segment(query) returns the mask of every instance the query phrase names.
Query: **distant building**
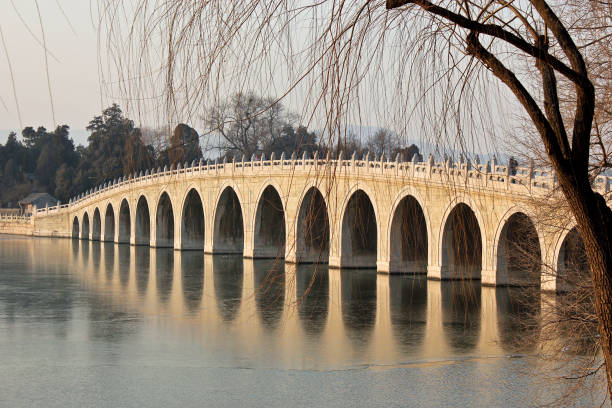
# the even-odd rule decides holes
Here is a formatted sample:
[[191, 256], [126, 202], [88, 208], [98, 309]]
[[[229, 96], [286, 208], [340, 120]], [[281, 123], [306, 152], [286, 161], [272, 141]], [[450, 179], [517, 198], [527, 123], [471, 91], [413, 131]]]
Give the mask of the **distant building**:
[[21, 210], [21, 214], [26, 215], [30, 215], [34, 212], [36, 208], [44, 208], [47, 206], [51, 207], [57, 205], [58, 200], [49, 194], [47, 193], [31, 193], [23, 199], [18, 202]]

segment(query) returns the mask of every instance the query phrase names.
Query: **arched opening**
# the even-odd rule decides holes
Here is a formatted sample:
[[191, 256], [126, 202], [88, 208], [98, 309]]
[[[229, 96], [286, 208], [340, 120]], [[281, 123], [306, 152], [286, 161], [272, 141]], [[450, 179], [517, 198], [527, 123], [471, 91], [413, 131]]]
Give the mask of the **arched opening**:
[[499, 240], [497, 250], [497, 272], [496, 281], [497, 285], [520, 286], [540, 286], [541, 253], [539, 241], [536, 229], [533, 223], [529, 217], [523, 213], [517, 212], [508, 219], [503, 227]]
[[298, 215], [297, 248], [297, 263], [328, 263], [329, 253], [329, 222], [326, 203], [323, 196], [317, 188], [311, 187], [305, 195], [300, 207]]
[[422, 208], [416, 199], [410, 195], [401, 200], [393, 216], [390, 234], [390, 272], [407, 273], [427, 273], [427, 262], [428, 238], [426, 221]]
[[129, 205], [126, 199], [121, 201], [119, 217], [118, 243], [123, 244], [123, 243], [128, 244], [130, 243], [131, 231], [131, 219]]
[[477, 219], [470, 207], [463, 203], [460, 203], [453, 208], [446, 221], [444, 228], [442, 242], [442, 279], [480, 279], [481, 275], [482, 259], [482, 249], [481, 234]]
[[104, 241], [109, 242], [114, 241], [115, 229], [115, 219], [114, 210], [111, 204], [108, 204], [107, 209], [106, 207], [104, 226], [105, 224], [104, 233]]
[[72, 227], [72, 238], [74, 239], [78, 239], [79, 237], [79, 230], [80, 232], [78, 217], [75, 216], [73, 220]]
[[214, 224], [213, 252], [219, 254], [239, 254], [243, 253], [244, 239], [242, 209], [238, 198], [235, 192], [231, 187], [227, 187], [222, 193], [216, 208]]
[[101, 219], [100, 212], [98, 208], [96, 208], [94, 212], [92, 223], [92, 240], [97, 241], [99, 241], [101, 237]]
[[558, 291], [564, 291], [577, 286], [584, 281], [588, 277], [590, 269], [589, 263], [587, 258], [585, 246], [578, 230], [574, 227], [565, 237], [560, 249], [557, 262], [557, 282], [556, 286]]
[[264, 191], [258, 204], [255, 220], [254, 241], [254, 251], [253, 256], [256, 258], [284, 258], [285, 252], [285, 218], [282, 201], [276, 189], [272, 186], [268, 186]]
[[373, 206], [367, 194], [361, 190], [357, 190], [351, 197], [346, 207], [342, 223], [342, 240], [341, 265], [344, 268], [375, 268], [377, 257], [377, 230], [376, 219]]
[[138, 201], [136, 209], [135, 221], [135, 245], [150, 245], [150, 216], [148, 203], [145, 197], [141, 196]]
[[182, 249], [189, 250], [204, 250], [204, 243], [205, 225], [203, 207], [201, 199], [199, 195], [195, 189], [191, 189], [188, 194], [185, 200], [181, 221], [181, 243]]
[[90, 228], [89, 217], [87, 213], [84, 213], [82, 222], [81, 233], [81, 238], [84, 239], [89, 239]]
[[174, 248], [174, 215], [171, 201], [167, 193], [165, 191], [160, 198], [157, 208], [156, 217], [156, 247], [163, 247]]

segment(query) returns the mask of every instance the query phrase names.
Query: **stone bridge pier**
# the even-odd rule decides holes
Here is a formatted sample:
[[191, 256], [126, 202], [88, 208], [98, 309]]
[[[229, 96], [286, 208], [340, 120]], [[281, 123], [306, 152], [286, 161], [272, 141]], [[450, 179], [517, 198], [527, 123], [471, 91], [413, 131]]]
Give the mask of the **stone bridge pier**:
[[[557, 274], [575, 264], [585, 267], [582, 243], [570, 219], [561, 219], [556, 227], [539, 223], [538, 212], [554, 187], [554, 175], [548, 171], [520, 167], [513, 176], [507, 167], [494, 164], [413, 162], [358, 160], [304, 158], [277, 159], [208, 164], [201, 162], [182, 165], [175, 169], [153, 169], [106, 183], [60, 207], [37, 212], [34, 218], [34, 234], [69, 237], [127, 244], [200, 251], [216, 254], [241, 254], [247, 258], [282, 258], [291, 263], [328, 263], [331, 268], [375, 268], [382, 273], [420, 273], [434, 279], [476, 279], [487, 285], [539, 285], [546, 290], [559, 290]], [[598, 181], [601, 189], [609, 191], [609, 180], [605, 178]]]

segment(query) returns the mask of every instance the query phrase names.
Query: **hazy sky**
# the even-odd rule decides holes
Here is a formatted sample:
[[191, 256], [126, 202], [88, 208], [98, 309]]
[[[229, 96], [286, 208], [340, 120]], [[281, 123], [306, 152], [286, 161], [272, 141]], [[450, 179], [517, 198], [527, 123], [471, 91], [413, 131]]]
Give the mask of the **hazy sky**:
[[[6, 46], [0, 45], [0, 142], [4, 141], [8, 129], [18, 130], [23, 126], [44, 126], [50, 129], [59, 124], [68, 124], [73, 130], [84, 129], [91, 118], [101, 111], [102, 103], [98, 78], [97, 30], [91, 16], [96, 14], [97, 3], [91, 2], [93, 10], [90, 14], [90, 0], [38, 0], [48, 51], [48, 64], [55, 119], [53, 117], [45, 66], [45, 56], [42, 45], [42, 33], [35, 2], [20, 0], [0, 0], [0, 25]], [[9, 60], [12, 67], [18, 104], [21, 115], [21, 124], [18, 115], [9, 68]]]
[[[99, 70], [99, 60], [104, 61], [104, 55], [99, 55], [97, 40], [98, 35], [97, 18], [98, 0], [38, 0], [44, 33], [48, 51], [47, 55], [49, 82], [47, 78], [41, 28], [35, 0], [0, 0], [0, 27], [6, 47], [0, 42], [0, 143], [4, 143], [10, 129], [20, 133], [21, 128], [27, 126], [44, 126], [51, 130], [57, 125], [66, 124], [71, 127], [71, 134], [77, 143], [85, 144], [87, 134], [84, 130], [90, 120], [113, 101], [119, 102], [130, 117], [138, 122], [138, 115], [132, 114], [116, 95], [102, 95], [100, 91]], [[360, 115], [362, 125], [377, 126], [389, 126], [385, 121], [391, 100], [366, 98]], [[429, 135], [420, 133], [416, 118], [411, 120], [416, 124], [408, 126], [407, 138], [411, 140], [421, 140], [421, 145], [425, 145]], [[288, 98], [283, 102], [289, 110], [299, 112], [303, 98], [299, 93], [293, 98]], [[478, 140], [473, 150], [492, 151], [492, 146], [487, 143], [480, 145]], [[188, 117], [179, 119], [199, 128], [198, 123], [190, 122]], [[284, 93], [283, 89], [273, 90], [276, 96]], [[12, 67], [14, 82], [11, 78], [9, 62]], [[316, 129], [319, 124], [315, 121], [310, 127]], [[378, 87], [384, 90], [386, 84], [380, 83]], [[264, 92], [271, 93], [271, 87], [266, 87]], [[275, 76], [270, 85], [279, 82]], [[17, 103], [14, 96], [13, 83], [15, 88]], [[49, 83], [51, 88], [52, 100], [49, 94]], [[101, 49], [108, 45], [103, 41]], [[21, 120], [18, 115], [17, 104], [19, 107]], [[236, 91], [227, 90], [228, 94]]]

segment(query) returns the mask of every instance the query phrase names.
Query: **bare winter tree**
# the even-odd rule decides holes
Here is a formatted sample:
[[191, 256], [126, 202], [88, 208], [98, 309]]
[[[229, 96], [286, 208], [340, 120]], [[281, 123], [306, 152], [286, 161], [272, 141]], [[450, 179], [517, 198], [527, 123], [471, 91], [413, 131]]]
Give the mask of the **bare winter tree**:
[[248, 160], [254, 153], [261, 153], [265, 146], [272, 144], [280, 138], [284, 127], [291, 124], [290, 118], [284, 111], [282, 104], [273, 99], [259, 96], [251, 92], [246, 94], [239, 92], [222, 101], [217, 105], [212, 106], [204, 115], [206, 128], [212, 138], [219, 139], [207, 144], [219, 150], [224, 155], [232, 156], [236, 155], [245, 156]]
[[377, 157], [381, 157], [383, 155], [388, 158], [392, 156], [393, 152], [399, 149], [399, 137], [389, 130], [382, 128], [376, 131], [371, 137], [368, 141], [367, 148], [371, 153]]
[[[609, 166], [607, 128], [601, 124], [610, 107], [609, 93], [597, 92], [595, 84], [609, 75], [609, 59], [603, 59], [608, 69], [588, 64], [588, 58], [603, 40], [612, 38], [609, 19], [611, 4], [589, 0], [591, 22], [604, 21], [587, 35], [571, 14], [574, 4], [543, 0], [470, 2], [445, 0], [434, 3], [427, 0], [348, 1], [310, 2], [282, 0], [249, 0], [230, 4], [220, 1], [186, 0], [182, 1], [140, 0], [129, 12], [113, 1], [103, 1], [100, 13], [108, 48], [114, 51], [116, 72], [125, 97], [146, 104], [155, 99], [145, 98], [146, 90], [164, 88], [163, 97], [167, 124], [187, 118], [227, 97], [224, 90], [231, 86], [232, 93], [257, 86], [261, 89], [274, 89], [288, 101], [298, 100], [304, 117], [317, 123], [327, 137], [342, 140], [351, 122], [360, 122], [365, 114], [394, 119], [396, 132], [409, 135], [414, 129], [414, 119], [432, 143], [468, 153], [477, 144], [486, 149], [494, 145], [497, 131], [512, 109], [527, 119], [557, 176], [561, 190], [582, 237], [589, 264], [601, 347], [607, 374], [608, 393], [612, 393], [612, 213], [604, 197], [593, 190], [594, 157], [600, 170]], [[137, 69], [136, 81], [125, 80]], [[337, 145], [328, 139], [327, 146]]]
[[[603, 353], [606, 361], [609, 394], [612, 390], [612, 212], [604, 197], [593, 191], [589, 171], [590, 142], [595, 108], [595, 90], [590, 78], [583, 55], [564, 24], [546, 1], [533, 0], [522, 10], [519, 4], [501, 4], [491, 2], [483, 6], [474, 6], [452, 2], [439, 5], [426, 1], [388, 0], [387, 8], [409, 13], [412, 7], [418, 7], [425, 11], [434, 23], [448, 24], [456, 31], [452, 34], [463, 40], [465, 52], [493, 73], [513, 93], [525, 110], [539, 134], [548, 156], [558, 176], [561, 189], [577, 222], [578, 228], [585, 243], [585, 247], [591, 269]], [[513, 47], [524, 58], [530, 59], [541, 74], [535, 90], [541, 92], [544, 100], [538, 103], [527, 82], [521, 81], [496, 50], [497, 42]], [[575, 108], [570, 124], [566, 123], [561, 113], [556, 75], [562, 75], [573, 84]]]

